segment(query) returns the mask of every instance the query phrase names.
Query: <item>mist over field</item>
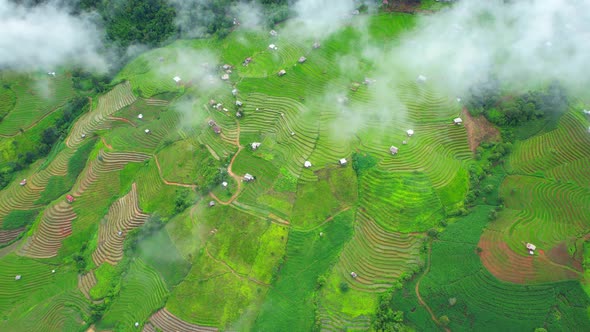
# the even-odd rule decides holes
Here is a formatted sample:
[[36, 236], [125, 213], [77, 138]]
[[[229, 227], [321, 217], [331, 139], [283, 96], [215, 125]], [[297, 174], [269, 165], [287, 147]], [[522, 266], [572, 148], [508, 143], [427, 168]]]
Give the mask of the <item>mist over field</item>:
[[68, 7], [57, 1], [52, 1], [31, 8], [16, 4], [7, 0], [0, 0], [0, 69], [5, 68], [24, 70], [33, 68], [51, 71], [57, 66], [65, 64], [77, 64], [93, 70], [102, 71], [108, 66], [105, 60], [99, 53], [102, 46], [102, 41], [103, 32], [97, 24], [97, 17], [88, 13], [77, 15], [70, 14]]
[[590, 1], [549, 0], [537, 1], [513, 1], [509, 2], [498, 0], [483, 1], [467, 0], [458, 2], [450, 8], [431, 15], [422, 16], [414, 30], [408, 32], [399, 47], [392, 49], [390, 57], [394, 62], [411, 70], [415, 75], [423, 74], [442, 91], [452, 94], [463, 94], [472, 86], [485, 79], [491, 72], [511, 87], [526, 88], [557, 79], [570, 88], [578, 88], [590, 84], [590, 77], [581, 74], [590, 64], [590, 43]]

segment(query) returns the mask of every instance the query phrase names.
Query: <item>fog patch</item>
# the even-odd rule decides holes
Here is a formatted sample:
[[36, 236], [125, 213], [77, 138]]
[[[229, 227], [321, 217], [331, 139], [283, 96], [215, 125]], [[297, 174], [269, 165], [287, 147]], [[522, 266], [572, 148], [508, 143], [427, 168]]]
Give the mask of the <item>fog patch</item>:
[[31, 8], [16, 4], [6, 0], [0, 0], [0, 69], [14, 69], [18, 70], [39, 69], [49, 71], [54, 70], [57, 66], [75, 64], [91, 70], [104, 71], [108, 68], [107, 62], [100, 52], [103, 48], [102, 40], [103, 34], [97, 23], [99, 18], [94, 14], [83, 13], [76, 16], [69, 13], [68, 8], [56, 1], [51, 1]]

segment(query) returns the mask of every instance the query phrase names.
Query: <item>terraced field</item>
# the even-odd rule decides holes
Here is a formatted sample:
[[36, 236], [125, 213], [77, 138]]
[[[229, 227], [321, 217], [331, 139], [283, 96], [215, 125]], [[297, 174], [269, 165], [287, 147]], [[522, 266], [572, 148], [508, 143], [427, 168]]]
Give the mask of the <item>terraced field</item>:
[[[579, 279], [582, 272], [580, 253], [576, 253], [576, 240], [581, 239], [590, 231], [590, 191], [584, 170], [575, 167], [584, 163], [590, 153], [590, 137], [585, 130], [586, 119], [578, 112], [572, 110], [561, 117], [557, 129], [518, 143], [510, 159], [510, 167], [513, 173], [504, 180], [500, 189], [501, 196], [505, 198], [507, 210], [501, 214], [501, 220], [491, 225], [483, 235], [480, 243], [481, 247], [487, 249], [482, 258], [484, 264], [492, 274], [502, 280], [520, 283], [542, 282], [575, 279]], [[537, 245], [538, 252], [531, 257], [525, 247], [525, 242]]]
[[[367, 30], [359, 30], [354, 17], [314, 48], [315, 39], [290, 35], [283, 23], [276, 26], [278, 36], [238, 27], [226, 38], [178, 41], [140, 55], [119, 72], [110, 91], [91, 98], [91, 109], [73, 123], [65, 140], [45, 158], [17, 175], [28, 180], [22, 187], [19, 179], [0, 191], [0, 245], [23, 238], [0, 253], [0, 331], [66, 331], [92, 328], [96, 331], [309, 331], [370, 331], [383, 296], [394, 292], [392, 307], [404, 311], [404, 322], [418, 330], [433, 330], [446, 315], [451, 330], [532, 330], [540, 325], [552, 330], [587, 329], [590, 300], [581, 290], [583, 248], [590, 226], [590, 177], [586, 169], [590, 159], [589, 120], [574, 107], [561, 117], [556, 129], [516, 143], [506, 166], [494, 165], [509, 175], [486, 174], [481, 181], [497, 181], [504, 206], [495, 221], [488, 223], [491, 204], [499, 198], [480, 198], [468, 216], [466, 200], [478, 161], [473, 158], [464, 126], [452, 124], [463, 108], [453, 97], [441, 94], [428, 82], [418, 82], [408, 68], [398, 68], [394, 80], [382, 74], [383, 66], [362, 50], [366, 46], [379, 53], [397, 43], [397, 36], [414, 25], [416, 15], [387, 14], [361, 17]], [[0, 126], [0, 140], [33, 126], [73, 96], [70, 78], [58, 75], [34, 86], [32, 77], [0, 89], [0, 105], [9, 111]], [[6, 219], [24, 211], [40, 211], [34, 223], [13, 229], [3, 227]], [[523, 244], [535, 243], [538, 251], [529, 256]], [[268, 49], [273, 42], [279, 50]]]
[[13, 93], [15, 102], [11, 110], [5, 115], [0, 123], [0, 137], [4, 137], [16, 135], [21, 129], [25, 130], [31, 128], [35, 123], [55, 110], [65, 103], [73, 94], [71, 77], [65, 74], [61, 74], [55, 77], [34, 78], [32, 77], [21, 78], [11, 83], [10, 89]]

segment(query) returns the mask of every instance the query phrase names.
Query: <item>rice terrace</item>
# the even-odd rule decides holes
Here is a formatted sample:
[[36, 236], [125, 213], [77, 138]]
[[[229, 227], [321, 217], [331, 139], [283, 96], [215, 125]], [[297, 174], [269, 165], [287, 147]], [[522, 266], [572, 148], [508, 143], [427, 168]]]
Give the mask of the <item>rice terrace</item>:
[[590, 3], [555, 0], [508, 1], [442, 0], [211, 0], [30, 1], [0, 0], [0, 173], [0, 331], [590, 331], [590, 77], [586, 72], [590, 65]]

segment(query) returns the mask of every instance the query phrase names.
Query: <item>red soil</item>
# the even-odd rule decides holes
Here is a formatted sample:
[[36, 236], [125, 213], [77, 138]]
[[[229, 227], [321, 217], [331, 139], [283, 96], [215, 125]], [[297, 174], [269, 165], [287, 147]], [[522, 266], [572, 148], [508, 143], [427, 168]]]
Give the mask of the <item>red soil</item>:
[[470, 150], [474, 152], [481, 143], [485, 141], [496, 141], [500, 140], [500, 134], [497, 128], [495, 128], [493, 124], [488, 121], [483, 116], [475, 117], [471, 116], [467, 109], [463, 107], [462, 115], [464, 118], [464, 125], [467, 132]]

